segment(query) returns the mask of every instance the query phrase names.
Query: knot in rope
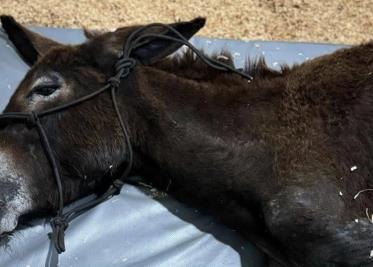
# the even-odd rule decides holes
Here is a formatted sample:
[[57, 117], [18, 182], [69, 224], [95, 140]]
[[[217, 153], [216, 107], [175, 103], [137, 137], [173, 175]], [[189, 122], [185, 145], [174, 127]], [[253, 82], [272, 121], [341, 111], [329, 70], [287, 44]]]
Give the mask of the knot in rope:
[[68, 226], [68, 221], [62, 216], [58, 216], [52, 219], [51, 218], [50, 224], [52, 228], [52, 232], [50, 235], [50, 237], [53, 242], [56, 249], [58, 253], [61, 253], [65, 251], [64, 232]]
[[[115, 64], [115, 69], [116, 73], [119, 73], [124, 70], [124, 71], [128, 71], [135, 67], [136, 65], [136, 60], [133, 58], [121, 56], [117, 62]], [[122, 75], [126, 73], [124, 72], [123, 72]], [[120, 78], [123, 78], [127, 75], [124, 76]]]
[[118, 88], [119, 86], [121, 81], [120, 77], [116, 76], [112, 76], [114, 77], [110, 77], [108, 80], [109, 85], [110, 84], [112, 88]]
[[129, 74], [130, 70], [136, 66], [136, 60], [132, 58], [121, 56], [116, 63], [114, 67], [115, 69], [116, 74], [108, 79], [109, 84], [110, 83], [112, 87], [117, 88], [119, 87], [121, 79], [126, 78]]

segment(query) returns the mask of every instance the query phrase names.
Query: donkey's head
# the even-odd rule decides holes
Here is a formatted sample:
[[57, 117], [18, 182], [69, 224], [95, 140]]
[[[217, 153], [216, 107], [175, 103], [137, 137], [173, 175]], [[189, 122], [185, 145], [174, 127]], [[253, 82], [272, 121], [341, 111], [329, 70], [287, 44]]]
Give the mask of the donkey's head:
[[[115, 31], [96, 35], [88, 34], [89, 40], [83, 44], [75, 46], [63, 45], [34, 33], [16, 22], [12, 17], [2, 16], [0, 22], [19, 53], [31, 68], [11, 98], [4, 112], [20, 112], [41, 111], [73, 100], [88, 94], [102, 87], [114, 72], [113, 66], [121, 53], [124, 41], [138, 26], [121, 28]], [[109, 180], [125, 166], [126, 149], [123, 135], [110, 98], [110, 94], [106, 92], [97, 97], [66, 110], [49, 115], [41, 119], [57, 160], [62, 177], [65, 203], [90, 192]], [[9, 232], [15, 228], [21, 215], [38, 211], [54, 209], [57, 204], [57, 188], [47, 159], [35, 129], [22, 123], [12, 123], [1, 126], [0, 137], [0, 233]], [[151, 39], [134, 50], [132, 56], [141, 64], [153, 63], [169, 55], [179, 48], [181, 44], [157, 39]], [[135, 90], [137, 68], [125, 83], [120, 90], [118, 99], [120, 111], [125, 121], [128, 117], [130, 100], [122, 101], [125, 95], [131, 98], [131, 93], [121, 92]], [[171, 25], [188, 39], [204, 25], [204, 19], [198, 18], [189, 22], [176, 23]], [[168, 30], [153, 27], [150, 32], [172, 35]], [[135, 129], [130, 129], [131, 138]]]

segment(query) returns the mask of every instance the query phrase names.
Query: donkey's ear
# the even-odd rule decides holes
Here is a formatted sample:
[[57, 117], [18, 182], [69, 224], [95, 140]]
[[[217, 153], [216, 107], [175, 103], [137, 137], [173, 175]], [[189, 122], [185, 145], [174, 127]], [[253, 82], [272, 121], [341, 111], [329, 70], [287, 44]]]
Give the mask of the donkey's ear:
[[[137, 48], [132, 52], [132, 56], [137, 59], [144, 64], [150, 64], [155, 62], [169, 55], [175, 51], [182, 46], [182, 44], [174, 41], [157, 38], [149, 38], [149, 40], [145, 40], [144, 44]], [[198, 17], [198, 18], [192, 20], [187, 22], [180, 22], [168, 25], [172, 27], [182, 35], [188, 40], [205, 25], [205, 18]], [[172, 37], [176, 37], [175, 33], [168, 29], [160, 28], [156, 29], [144, 32], [146, 33], [163, 34]]]
[[93, 29], [89, 29], [85, 27], [83, 27], [83, 31], [86, 38], [89, 39], [93, 39], [104, 34], [105, 32], [101, 30]]
[[52, 40], [47, 38], [29, 30], [25, 27], [15, 21], [13, 17], [4, 15], [0, 17], [3, 28], [23, 59], [24, 59], [27, 64], [31, 65], [35, 63], [39, 57], [46, 53], [51, 47], [62, 45]]

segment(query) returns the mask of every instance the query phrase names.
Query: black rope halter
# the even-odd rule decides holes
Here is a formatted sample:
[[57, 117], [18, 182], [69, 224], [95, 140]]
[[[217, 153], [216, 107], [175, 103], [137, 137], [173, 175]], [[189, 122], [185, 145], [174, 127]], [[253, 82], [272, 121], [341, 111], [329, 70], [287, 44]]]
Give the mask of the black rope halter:
[[[195, 47], [182, 35], [176, 30], [170, 26], [158, 23], [154, 23], [140, 28], [131, 33], [124, 44], [122, 54], [117, 61], [115, 65], [115, 74], [107, 80], [107, 83], [101, 88], [87, 95], [72, 101], [43, 111], [21, 112], [7, 112], [0, 115], [0, 120], [5, 120], [8, 122], [24, 123], [29, 127], [34, 127], [37, 131], [46, 156], [49, 162], [57, 185], [58, 193], [58, 204], [57, 215], [50, 222], [52, 231], [49, 235], [52, 242], [56, 250], [59, 254], [65, 251], [64, 232], [72, 220], [81, 214], [119, 192], [124, 183], [130, 181], [127, 179], [131, 170], [133, 162], [133, 153], [127, 126], [123, 120], [117, 103], [116, 94], [122, 80], [129, 76], [132, 69], [136, 66], [137, 62], [131, 55], [133, 51], [154, 39], [161, 39], [179, 43], [188, 47], [205, 63], [212, 68], [223, 71], [229, 71], [237, 74], [249, 80], [254, 78], [246, 73], [231, 66], [217, 60], [207, 57]], [[125, 138], [125, 144], [127, 153], [126, 157], [127, 165], [124, 171], [113, 183], [105, 193], [85, 203], [80, 204], [64, 214], [63, 210], [64, 205], [63, 194], [63, 189], [60, 172], [53, 151], [42, 123], [42, 119], [51, 114], [58, 113], [96, 97], [110, 90], [114, 109]], [[152, 33], [146, 33], [145, 31], [155, 27], [162, 28], [171, 32], [175, 36], [166, 35], [166, 30], [158, 34]], [[271, 255], [271, 253], [262, 249], [267, 254], [271, 257], [277, 259], [284, 266], [289, 266], [276, 256]], [[262, 248], [259, 242], [252, 241], [260, 248]], [[131, 180], [136, 184], [136, 180]]]

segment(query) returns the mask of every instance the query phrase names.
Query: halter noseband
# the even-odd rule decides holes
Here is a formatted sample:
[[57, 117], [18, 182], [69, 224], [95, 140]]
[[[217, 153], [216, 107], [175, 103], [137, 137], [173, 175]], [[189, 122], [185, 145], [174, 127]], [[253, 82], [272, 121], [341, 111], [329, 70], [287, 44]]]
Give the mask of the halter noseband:
[[[129, 76], [130, 72], [136, 65], [137, 60], [131, 57], [131, 52], [135, 49], [149, 42], [149, 39], [162, 39], [182, 44], [188, 47], [205, 63], [213, 68], [224, 71], [231, 71], [251, 81], [253, 77], [217, 60], [212, 59], [207, 57], [198, 50], [181, 34], [176, 30], [170, 26], [158, 23], [154, 23], [140, 28], [136, 30], [127, 38], [123, 48], [123, 52], [121, 56], [117, 61], [115, 65], [115, 75], [109, 78], [103, 87], [87, 95], [67, 103], [42, 111], [20, 112], [7, 112], [0, 115], [0, 120], [6, 120], [9, 122], [24, 123], [29, 127], [35, 127], [37, 131], [46, 156], [48, 159], [56, 181], [58, 192], [58, 205], [57, 214], [50, 222], [52, 229], [50, 237], [58, 253], [65, 252], [64, 232], [68, 226], [69, 222], [81, 214], [105, 200], [109, 197], [119, 192], [131, 170], [133, 162], [133, 153], [127, 126], [123, 120], [116, 99], [116, 92], [119, 88], [121, 81]], [[125, 137], [125, 143], [127, 150], [126, 161], [127, 159], [127, 166], [123, 173], [117, 178], [105, 193], [90, 201], [82, 204], [65, 213], [63, 211], [64, 204], [63, 195], [63, 190], [61, 177], [57, 162], [41, 120], [42, 118], [54, 113], [61, 112], [72, 107], [94, 98], [100, 95], [110, 89], [114, 109]], [[144, 33], [144, 31], [154, 27], [160, 27], [172, 32], [176, 37], [164, 34]]]

